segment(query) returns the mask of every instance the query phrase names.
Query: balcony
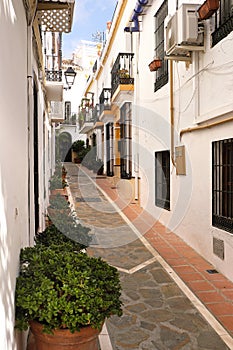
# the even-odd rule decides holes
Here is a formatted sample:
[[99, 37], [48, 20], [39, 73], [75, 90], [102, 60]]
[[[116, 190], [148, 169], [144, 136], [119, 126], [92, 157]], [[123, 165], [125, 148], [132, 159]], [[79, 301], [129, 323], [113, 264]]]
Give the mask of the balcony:
[[79, 130], [80, 134], [87, 134], [92, 128], [93, 130], [94, 124], [93, 108], [92, 106], [88, 106], [84, 107], [80, 106], [79, 111], [78, 120], [79, 126]]
[[67, 119], [65, 119], [62, 123], [62, 125], [67, 126], [75, 126], [76, 128], [76, 117], [77, 117], [75, 113], [73, 113], [71, 117]]
[[134, 54], [132, 53], [119, 53], [117, 58], [113, 66], [111, 73], [111, 78], [112, 96], [113, 100], [115, 100], [118, 94], [122, 91], [131, 91], [135, 88], [133, 87], [134, 83], [133, 72], [132, 62]]
[[48, 81], [57, 82], [62, 82], [62, 72], [61, 68], [60, 70], [51, 70], [45, 69], [46, 80]]
[[103, 126], [103, 122], [101, 122], [99, 118], [100, 116], [100, 108], [99, 104], [96, 104], [93, 110], [93, 116], [94, 124], [94, 128], [99, 128]]
[[105, 122], [110, 120], [107, 119], [112, 116], [111, 107], [111, 98], [112, 92], [111, 88], [103, 88], [99, 98], [99, 110], [100, 108], [99, 117], [99, 121]]

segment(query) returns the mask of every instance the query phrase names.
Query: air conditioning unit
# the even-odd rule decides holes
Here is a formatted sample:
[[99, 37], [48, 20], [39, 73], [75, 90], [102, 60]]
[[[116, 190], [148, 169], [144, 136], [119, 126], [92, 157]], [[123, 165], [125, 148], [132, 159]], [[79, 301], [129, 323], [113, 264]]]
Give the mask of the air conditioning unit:
[[198, 22], [198, 15], [197, 11], [200, 5], [194, 4], [182, 4], [172, 17], [165, 21], [165, 47], [166, 55], [185, 56], [191, 51], [204, 50], [204, 29], [203, 24]]

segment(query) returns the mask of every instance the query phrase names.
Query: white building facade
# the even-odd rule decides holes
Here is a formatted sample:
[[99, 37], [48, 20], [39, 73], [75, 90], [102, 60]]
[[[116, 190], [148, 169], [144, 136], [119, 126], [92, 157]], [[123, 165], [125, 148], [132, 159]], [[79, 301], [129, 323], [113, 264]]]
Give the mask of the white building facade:
[[233, 37], [233, 10], [231, 1], [221, 0], [218, 6], [206, 13], [204, 7], [204, 1], [137, 0], [133, 1], [118, 1], [109, 35], [97, 69], [86, 87], [86, 93], [94, 93], [94, 107], [99, 109], [97, 121], [93, 121], [92, 128], [87, 131], [88, 137], [95, 137], [97, 146], [104, 161], [105, 173], [109, 176], [118, 177], [121, 182], [130, 183], [132, 187], [133, 199], [167, 227], [167, 232], [173, 231], [231, 280], [233, 280], [232, 264], [233, 260], [233, 116], [232, 91], [233, 87], [232, 41]]
[[[19, 262], [19, 254], [22, 247], [33, 245], [35, 232], [45, 229], [45, 214], [48, 203], [49, 189], [49, 179], [54, 169], [55, 149], [55, 125], [51, 117], [51, 101], [62, 98], [63, 85], [49, 82], [45, 73], [42, 46], [42, 34], [39, 24], [44, 25], [41, 21], [41, 12], [46, 1], [37, 1], [2, 0], [0, 4], [0, 33], [1, 49], [0, 68], [1, 80], [0, 84], [1, 122], [0, 137], [1, 141], [0, 160], [0, 274], [1, 278], [0, 297], [0, 318], [2, 326], [0, 332], [0, 349], [26, 349], [26, 334], [18, 333], [14, 330], [15, 315], [14, 294]], [[74, 1], [69, 1], [69, 12], [73, 9]], [[71, 24], [66, 21], [68, 32]], [[57, 4], [53, 2], [53, 8]]]

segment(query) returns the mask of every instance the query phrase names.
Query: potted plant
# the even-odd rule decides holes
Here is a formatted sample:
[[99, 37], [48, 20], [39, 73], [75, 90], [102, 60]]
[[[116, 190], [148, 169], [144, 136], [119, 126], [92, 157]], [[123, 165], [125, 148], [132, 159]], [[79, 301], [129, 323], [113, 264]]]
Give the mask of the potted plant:
[[82, 153], [84, 152], [85, 148], [85, 142], [82, 140], [79, 140], [75, 141], [72, 145], [72, 151], [75, 153], [74, 158], [74, 162], [77, 163], [81, 163], [82, 159]]
[[156, 71], [160, 68], [162, 67], [162, 60], [158, 58], [154, 58], [154, 59], [149, 65], [150, 72], [151, 71]]
[[129, 73], [127, 69], [120, 69], [118, 72], [120, 78], [129, 78], [129, 76], [130, 78]]
[[54, 174], [51, 178], [49, 182], [50, 184], [50, 190], [61, 189], [63, 189], [62, 181], [63, 181], [61, 177], [58, 175]]
[[199, 7], [198, 11], [199, 17], [201, 20], [205, 20], [209, 18], [218, 10], [219, 6], [219, 0], [207, 0]]
[[55, 194], [57, 195], [51, 195], [50, 198], [49, 202], [49, 206], [47, 209], [50, 217], [51, 217], [58, 212], [62, 214], [67, 214], [67, 215], [71, 214], [70, 204], [66, 197], [67, 196], [62, 195], [59, 193]]
[[[53, 210], [48, 210], [48, 217], [50, 225], [46, 228], [47, 229], [35, 237], [45, 240], [51, 240], [51, 236], [56, 239], [52, 239], [53, 244], [57, 240], [59, 236], [62, 237], [66, 237], [82, 246], [82, 248], [86, 248], [91, 242], [92, 236], [88, 234], [90, 230], [89, 228], [84, 226], [78, 222], [76, 217], [73, 212], [65, 210]], [[37, 239], [35, 243], [38, 243]], [[57, 241], [60, 242], [60, 240]]]
[[41, 246], [53, 248], [53, 249], [57, 247], [58, 251], [62, 251], [66, 250], [78, 252], [82, 251], [89, 246], [91, 239], [88, 233], [90, 229], [80, 224], [74, 224], [73, 220], [69, 216], [69, 222], [67, 221], [65, 227], [63, 221], [63, 227], [60, 229], [53, 223], [46, 228], [43, 232], [36, 233], [35, 240], [35, 245], [34, 249]]
[[50, 196], [50, 203], [49, 207], [52, 209], [65, 210], [70, 210], [70, 204], [64, 197], [66, 196], [62, 196], [59, 192], [58, 194]]
[[68, 248], [61, 251], [57, 245], [51, 246], [40, 245], [36, 244], [35, 247], [22, 249], [20, 256], [20, 272], [16, 284], [15, 300], [16, 308], [16, 328], [20, 330], [26, 330], [30, 324], [31, 331], [34, 335], [37, 348], [41, 350], [82, 349], [98, 350], [98, 335], [106, 318], [112, 315], [122, 315], [120, 295], [121, 288], [117, 270], [100, 258], [91, 257], [84, 253], [77, 252]]

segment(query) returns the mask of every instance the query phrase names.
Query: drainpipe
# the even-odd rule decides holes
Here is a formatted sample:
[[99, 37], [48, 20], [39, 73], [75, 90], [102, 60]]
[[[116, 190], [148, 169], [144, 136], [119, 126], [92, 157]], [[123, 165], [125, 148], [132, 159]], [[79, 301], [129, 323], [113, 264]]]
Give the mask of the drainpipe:
[[28, 13], [27, 37], [27, 115], [28, 137], [28, 243], [29, 245], [33, 244], [33, 239], [31, 239], [31, 235], [33, 222], [31, 220], [31, 211], [33, 199], [32, 196], [33, 190], [31, 187], [33, 183], [31, 176], [32, 176], [31, 171], [31, 156], [32, 158], [31, 149], [31, 129], [32, 131], [31, 117], [33, 114], [33, 82], [32, 59], [32, 27], [33, 23], [36, 13], [37, 5], [38, 1], [36, 1], [34, 7], [33, 13], [31, 14]]
[[174, 96], [173, 71], [173, 60], [171, 60], [169, 61], [170, 65], [170, 76], [169, 74], [170, 81], [170, 130], [171, 148], [171, 160], [174, 167], [176, 167], [175, 161], [174, 158]]
[[135, 38], [136, 42], [135, 59], [135, 82], [134, 87], [135, 91], [134, 96], [134, 103], [135, 129], [135, 147], [134, 164], [135, 182], [134, 195], [134, 199], [137, 200], [139, 199], [139, 124], [138, 108], [139, 90], [139, 86], [140, 82], [139, 78], [138, 59], [138, 54], [140, 43], [140, 32], [136, 33], [137, 38]]

